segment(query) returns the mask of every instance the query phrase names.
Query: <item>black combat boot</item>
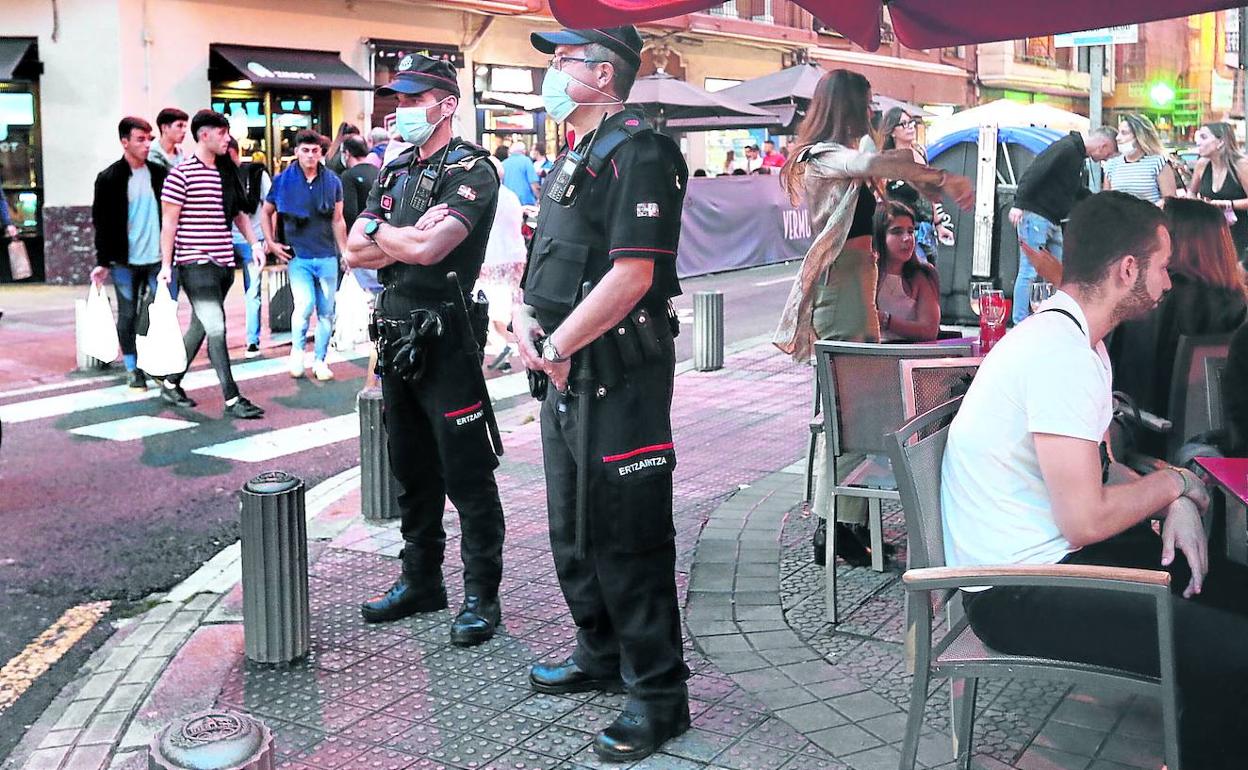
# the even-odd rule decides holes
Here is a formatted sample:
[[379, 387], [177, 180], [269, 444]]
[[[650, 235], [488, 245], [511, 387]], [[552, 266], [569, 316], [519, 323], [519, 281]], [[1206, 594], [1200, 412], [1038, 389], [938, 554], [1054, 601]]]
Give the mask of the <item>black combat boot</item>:
[[445, 588], [440, 582], [434, 588], [420, 587], [403, 574], [385, 594], [366, 601], [361, 606], [362, 618], [367, 622], [373, 623], [397, 620], [419, 613], [431, 612], [447, 608], [448, 604]]
[[501, 605], [497, 597], [486, 599], [478, 595], [466, 595], [459, 612], [451, 623], [450, 639], [453, 645], [466, 647], [482, 644], [493, 637], [501, 619]]

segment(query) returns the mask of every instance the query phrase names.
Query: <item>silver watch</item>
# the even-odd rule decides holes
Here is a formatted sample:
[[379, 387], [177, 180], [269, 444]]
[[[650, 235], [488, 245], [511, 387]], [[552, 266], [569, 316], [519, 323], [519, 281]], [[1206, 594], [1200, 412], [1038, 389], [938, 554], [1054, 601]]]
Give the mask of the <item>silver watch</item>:
[[542, 352], [542, 358], [546, 361], [552, 363], [561, 363], [567, 361], [567, 357], [561, 355], [553, 343], [552, 339], [548, 337], [543, 343]]

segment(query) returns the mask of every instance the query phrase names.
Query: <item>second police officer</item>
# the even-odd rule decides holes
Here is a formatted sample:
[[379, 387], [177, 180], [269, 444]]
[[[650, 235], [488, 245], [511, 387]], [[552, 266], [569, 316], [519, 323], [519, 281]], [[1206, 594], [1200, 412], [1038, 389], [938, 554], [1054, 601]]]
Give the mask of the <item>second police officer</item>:
[[[442, 572], [446, 536], [442, 523], [446, 496], [455, 504], [461, 520], [465, 597], [449, 631], [454, 645], [475, 645], [492, 638], [500, 619], [499, 590], [505, 522], [494, 475], [498, 462], [491, 440], [493, 416], [476, 352], [476, 341], [484, 333], [484, 317], [466, 312], [465, 297], [478, 277], [495, 211], [499, 180], [485, 150], [453, 136], [452, 119], [461, 95], [453, 66], [419, 54], [403, 57], [392, 82], [377, 94], [397, 96], [396, 131], [413, 146], [382, 169], [368, 202], [348, 237], [349, 262], [353, 267], [377, 268], [384, 289], [377, 301], [373, 329], [377, 341], [391, 466], [398, 483], [403, 540], [402, 574], [388, 592], [361, 605], [365, 621], [388, 621], [448, 607]], [[458, 287], [448, 286], [451, 271], [458, 277]]]
[[667, 300], [680, 293], [675, 264], [687, 169], [674, 142], [652, 130], [640, 113], [624, 107], [639, 67], [642, 39], [632, 26], [532, 34], [532, 45], [553, 57], [543, 85], [544, 106], [552, 118], [573, 128], [576, 139], [548, 173], [524, 282], [524, 303], [512, 319], [526, 368], [547, 375], [549, 386], [533, 394], [543, 398], [541, 425], [552, 550], [561, 587], [577, 628], [576, 647], [562, 663], [533, 665], [530, 684], [538, 692], [627, 691], [626, 710], [595, 737], [594, 750], [603, 760], [628, 761], [646, 756], [689, 728], [690, 717], [675, 578], [672, 473], [675, 463], [670, 418], [674, 371], [674, 347]]

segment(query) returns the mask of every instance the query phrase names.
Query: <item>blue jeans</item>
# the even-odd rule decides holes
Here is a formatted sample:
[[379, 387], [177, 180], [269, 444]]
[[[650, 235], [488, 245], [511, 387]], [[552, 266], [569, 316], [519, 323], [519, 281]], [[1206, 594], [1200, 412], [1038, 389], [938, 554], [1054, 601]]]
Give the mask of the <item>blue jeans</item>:
[[[1061, 262], [1063, 255], [1063, 236], [1061, 226], [1034, 212], [1025, 211], [1018, 227], [1018, 240], [1038, 250], [1045, 249]], [[1020, 248], [1018, 271], [1014, 287], [1012, 320], [1016, 325], [1030, 315], [1030, 285], [1038, 277], [1034, 267]]]
[[259, 346], [260, 336], [261, 292], [261, 268], [255, 266], [252, 261], [250, 248], [246, 243], [240, 244], [234, 243], [234, 251], [236, 264], [242, 269], [245, 298], [246, 344]]
[[294, 303], [292, 322], [292, 349], [303, 350], [312, 311], [315, 305], [317, 324], [315, 338], [315, 360], [323, 362], [327, 353], [334, 321], [338, 261], [336, 257], [321, 257], [311, 258], [297, 257], [288, 262], [288, 275]]
[[[160, 261], [151, 264], [139, 265], [113, 264], [110, 269], [117, 300], [117, 328], [120, 346], [127, 371], [134, 371], [137, 363], [135, 338], [138, 312], [144, 301], [153, 295], [157, 287], [157, 277], [161, 267]], [[178, 298], [177, 273], [175, 269], [170, 284], [170, 289], [174, 300]]]

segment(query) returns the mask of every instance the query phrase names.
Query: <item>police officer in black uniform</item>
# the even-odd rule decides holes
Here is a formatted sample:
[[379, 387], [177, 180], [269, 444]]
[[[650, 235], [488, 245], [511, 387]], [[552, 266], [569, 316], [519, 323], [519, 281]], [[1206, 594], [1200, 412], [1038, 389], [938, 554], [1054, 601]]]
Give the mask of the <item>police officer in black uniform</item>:
[[[396, 129], [413, 146], [382, 168], [367, 205], [348, 237], [348, 260], [353, 267], [377, 268], [384, 288], [377, 302], [375, 320], [391, 466], [400, 487], [401, 530], [404, 538], [401, 576], [388, 592], [361, 605], [365, 621], [382, 622], [448, 607], [441, 569], [446, 544], [442, 520], [446, 496], [456, 505], [461, 521], [465, 597], [451, 628], [451, 642], [473, 646], [491, 638], [500, 619], [499, 589], [505, 524], [494, 475], [498, 462], [486, 429], [491, 413], [478, 358], [463, 355], [466, 334], [483, 335], [482, 317], [465, 324], [455, 314], [479, 275], [496, 206], [499, 180], [485, 150], [452, 136], [452, 120], [461, 94], [452, 65], [414, 54], [402, 59], [392, 83], [377, 92], [398, 97]], [[456, 272], [461, 296], [453, 298], [447, 275]]]
[[[575, 130], [575, 146], [564, 151], [546, 178], [524, 283], [524, 303], [512, 318], [525, 366], [550, 378], [540, 413], [552, 549], [562, 590], [578, 629], [575, 649], [563, 663], [533, 665], [530, 686], [544, 694], [624, 689], [630, 695], [625, 711], [595, 738], [594, 751], [609, 762], [643, 758], [689, 727], [690, 718], [675, 579], [672, 473], [675, 463], [670, 420], [674, 372], [673, 332], [667, 301], [680, 292], [675, 268], [686, 168], [676, 145], [647, 125], [641, 113], [623, 107], [639, 66], [642, 39], [632, 26], [532, 34], [532, 45], [553, 57], [542, 89], [547, 112]], [[582, 539], [577, 538], [578, 471], [587, 474]]]

